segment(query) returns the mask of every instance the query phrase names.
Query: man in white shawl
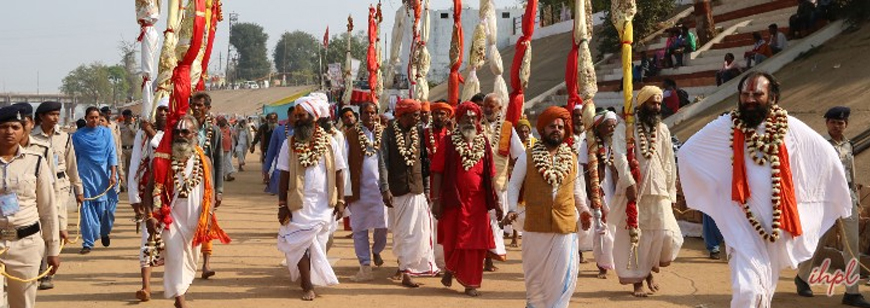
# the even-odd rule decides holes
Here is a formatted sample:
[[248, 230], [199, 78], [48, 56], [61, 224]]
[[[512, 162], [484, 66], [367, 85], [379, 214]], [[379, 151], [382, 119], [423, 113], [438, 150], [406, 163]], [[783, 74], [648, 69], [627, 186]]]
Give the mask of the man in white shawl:
[[688, 206], [708, 214], [715, 220], [728, 246], [732, 293], [731, 307], [770, 307], [781, 270], [786, 267], [796, 268], [799, 263], [812, 257], [820, 238], [833, 224], [837, 218], [850, 216], [851, 201], [845, 175], [837, 154], [827, 141], [798, 119], [789, 116], [779, 105], [779, 84], [769, 73], [753, 72], [743, 78], [738, 85], [739, 95], [738, 109], [713, 121], [689, 139], [679, 150], [679, 166], [681, 181]]
[[277, 167], [280, 171], [278, 219], [281, 224], [278, 234], [278, 249], [284, 253], [292, 281], [301, 280], [301, 286], [303, 291], [302, 300], [311, 302], [316, 297], [314, 286], [327, 286], [339, 284], [326, 255], [327, 244], [336, 215], [343, 212], [345, 206], [343, 172], [347, 166], [338, 144], [324, 129], [315, 124], [315, 120], [328, 115], [324, 100], [314, 97], [303, 97], [298, 100], [290, 119], [294, 124], [295, 130], [290, 140], [282, 145], [277, 161]]
[[[614, 270], [613, 251], [614, 234], [606, 225], [609, 208], [608, 204], [612, 201], [615, 191], [614, 183], [615, 171], [612, 158], [612, 137], [618, 123], [618, 119], [615, 113], [610, 111], [606, 111], [598, 114], [594, 117], [592, 127], [598, 145], [597, 156], [597, 166], [589, 166], [588, 145], [585, 133], [575, 134], [575, 144], [578, 157], [578, 162], [583, 168], [586, 178], [590, 175], [589, 170], [597, 167], [599, 179], [599, 188], [602, 193], [602, 208], [597, 218], [593, 220], [594, 226], [587, 230], [577, 229], [580, 236], [580, 246], [582, 250], [585, 235], [585, 240], [591, 241], [594, 259], [599, 270], [597, 277], [606, 280], [607, 270]], [[578, 126], [582, 127], [579, 114], [580, 109], [575, 108], [572, 114], [575, 123], [574, 128], [576, 133]], [[589, 196], [592, 188], [586, 183], [592, 183], [591, 179], [583, 179]]]
[[[672, 207], [676, 200], [676, 182], [677, 172], [670, 132], [665, 124], [661, 123], [662, 90], [655, 86], [645, 86], [638, 92], [636, 113], [638, 118], [635, 127], [630, 129], [637, 141], [635, 149], [635, 156], [639, 164], [640, 182], [636, 183], [632, 175], [626, 153], [626, 142], [624, 125], [616, 128], [612, 139], [613, 165], [616, 170], [618, 180], [613, 198], [609, 200], [609, 231], [614, 233], [613, 254], [616, 272], [621, 284], [633, 284], [633, 296], [644, 297], [650, 295], [642, 289], [644, 280], [650, 292], [655, 293], [659, 288], [653, 277], [653, 272], [658, 273], [661, 267], [666, 267], [676, 259], [683, 242], [682, 234], [673, 213]], [[637, 244], [632, 243], [633, 239], [627, 224], [628, 218], [636, 220], [640, 232]], [[628, 202], [636, 202], [636, 217], [630, 217], [626, 212]]]
[[524, 239], [522, 247], [522, 255], [527, 307], [567, 307], [576, 287], [579, 264], [577, 227], [580, 220], [581, 228], [588, 229], [591, 223], [589, 211], [586, 201], [586, 193], [576, 156], [571, 148], [565, 141], [571, 121], [571, 113], [562, 107], [550, 106], [537, 118], [536, 128], [542, 139], [518, 158], [511, 175], [508, 192], [510, 211], [505, 220], [512, 221], [518, 218], [517, 205], [521, 187], [525, 186], [523, 192], [525, 203]]

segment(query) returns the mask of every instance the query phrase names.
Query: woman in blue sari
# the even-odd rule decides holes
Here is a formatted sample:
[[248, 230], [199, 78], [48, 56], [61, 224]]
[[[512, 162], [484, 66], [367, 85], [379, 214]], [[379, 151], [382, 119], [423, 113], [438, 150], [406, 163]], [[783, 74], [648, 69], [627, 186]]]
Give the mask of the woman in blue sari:
[[82, 205], [81, 216], [82, 249], [80, 254], [87, 254], [93, 249], [95, 240], [99, 235], [102, 246], [107, 247], [111, 244], [109, 235], [112, 229], [118, 198], [116, 189], [109, 189], [117, 184], [117, 165], [118, 159], [111, 131], [106, 127], [99, 125], [100, 111], [95, 107], [88, 107], [85, 113], [86, 126], [76, 131], [72, 137], [73, 145], [76, 150], [79, 174], [82, 181], [86, 200]]

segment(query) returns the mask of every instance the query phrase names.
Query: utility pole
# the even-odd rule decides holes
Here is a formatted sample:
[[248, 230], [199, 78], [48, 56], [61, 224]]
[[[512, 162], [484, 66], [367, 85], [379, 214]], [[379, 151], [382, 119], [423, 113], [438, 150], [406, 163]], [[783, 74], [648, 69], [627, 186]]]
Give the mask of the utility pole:
[[[231, 88], [230, 81], [229, 71], [230, 67], [231, 52], [231, 48], [232, 44], [228, 42], [228, 52], [225, 75], [225, 80], [227, 88]], [[231, 42], [232, 29], [233, 25], [238, 21], [238, 13], [233, 12], [228, 14], [229, 28], [228, 26], [229, 33], [228, 37], [229, 37]]]

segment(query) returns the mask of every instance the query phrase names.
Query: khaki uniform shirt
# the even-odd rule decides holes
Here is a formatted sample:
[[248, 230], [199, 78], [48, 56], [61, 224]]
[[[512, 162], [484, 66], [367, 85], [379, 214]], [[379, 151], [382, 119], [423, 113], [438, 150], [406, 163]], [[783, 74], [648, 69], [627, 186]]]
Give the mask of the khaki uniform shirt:
[[120, 131], [121, 143], [122, 147], [126, 149], [131, 150], [134, 145], [135, 138], [137, 133], [137, 129], [133, 123], [127, 124], [123, 122], [120, 126]]
[[838, 142], [829, 137], [828, 136], [828, 141], [832, 144], [838, 154], [844, 168], [847, 180], [849, 187], [853, 192], [857, 190], [854, 182], [855, 176], [856, 178], [855, 171], [853, 149], [852, 144], [850, 140], [845, 138], [842, 142]]
[[[57, 191], [72, 186], [75, 195], [83, 195], [83, 189], [77, 168], [77, 162], [75, 152], [70, 134], [60, 130], [56, 127], [50, 136], [44, 131], [38, 126], [33, 129], [31, 136], [32, 138], [48, 144], [52, 151], [51, 163], [54, 167], [57, 179], [55, 187]], [[63, 173], [62, 177], [57, 175]]]
[[60, 252], [60, 246], [57, 211], [55, 204], [55, 195], [52, 183], [53, 178], [48, 164], [42, 156], [29, 151], [20, 146], [15, 154], [8, 162], [0, 156], [0, 194], [16, 193], [19, 206], [18, 212], [8, 216], [0, 216], [0, 229], [13, 230], [29, 226], [39, 222], [43, 238], [48, 248], [46, 256], [58, 256]]

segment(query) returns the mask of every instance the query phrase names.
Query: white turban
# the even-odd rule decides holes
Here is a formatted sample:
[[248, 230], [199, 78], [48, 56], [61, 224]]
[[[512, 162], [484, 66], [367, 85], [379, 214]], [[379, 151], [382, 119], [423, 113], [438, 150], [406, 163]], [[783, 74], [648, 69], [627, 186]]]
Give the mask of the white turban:
[[[324, 116], [324, 109], [321, 105], [320, 100], [314, 97], [310, 96], [301, 97], [294, 102], [294, 105], [301, 107], [313, 117], [317, 119]], [[328, 114], [328, 105], [326, 109]]]
[[600, 113], [593, 118], [593, 126], [597, 126], [604, 122], [604, 121], [612, 119], [613, 120], [618, 120], [617, 116], [614, 112], [610, 111], [605, 111], [607, 112]]
[[169, 96], [166, 96], [164, 97], [158, 101], [158, 107], [162, 106], [165, 107], [169, 107]]

